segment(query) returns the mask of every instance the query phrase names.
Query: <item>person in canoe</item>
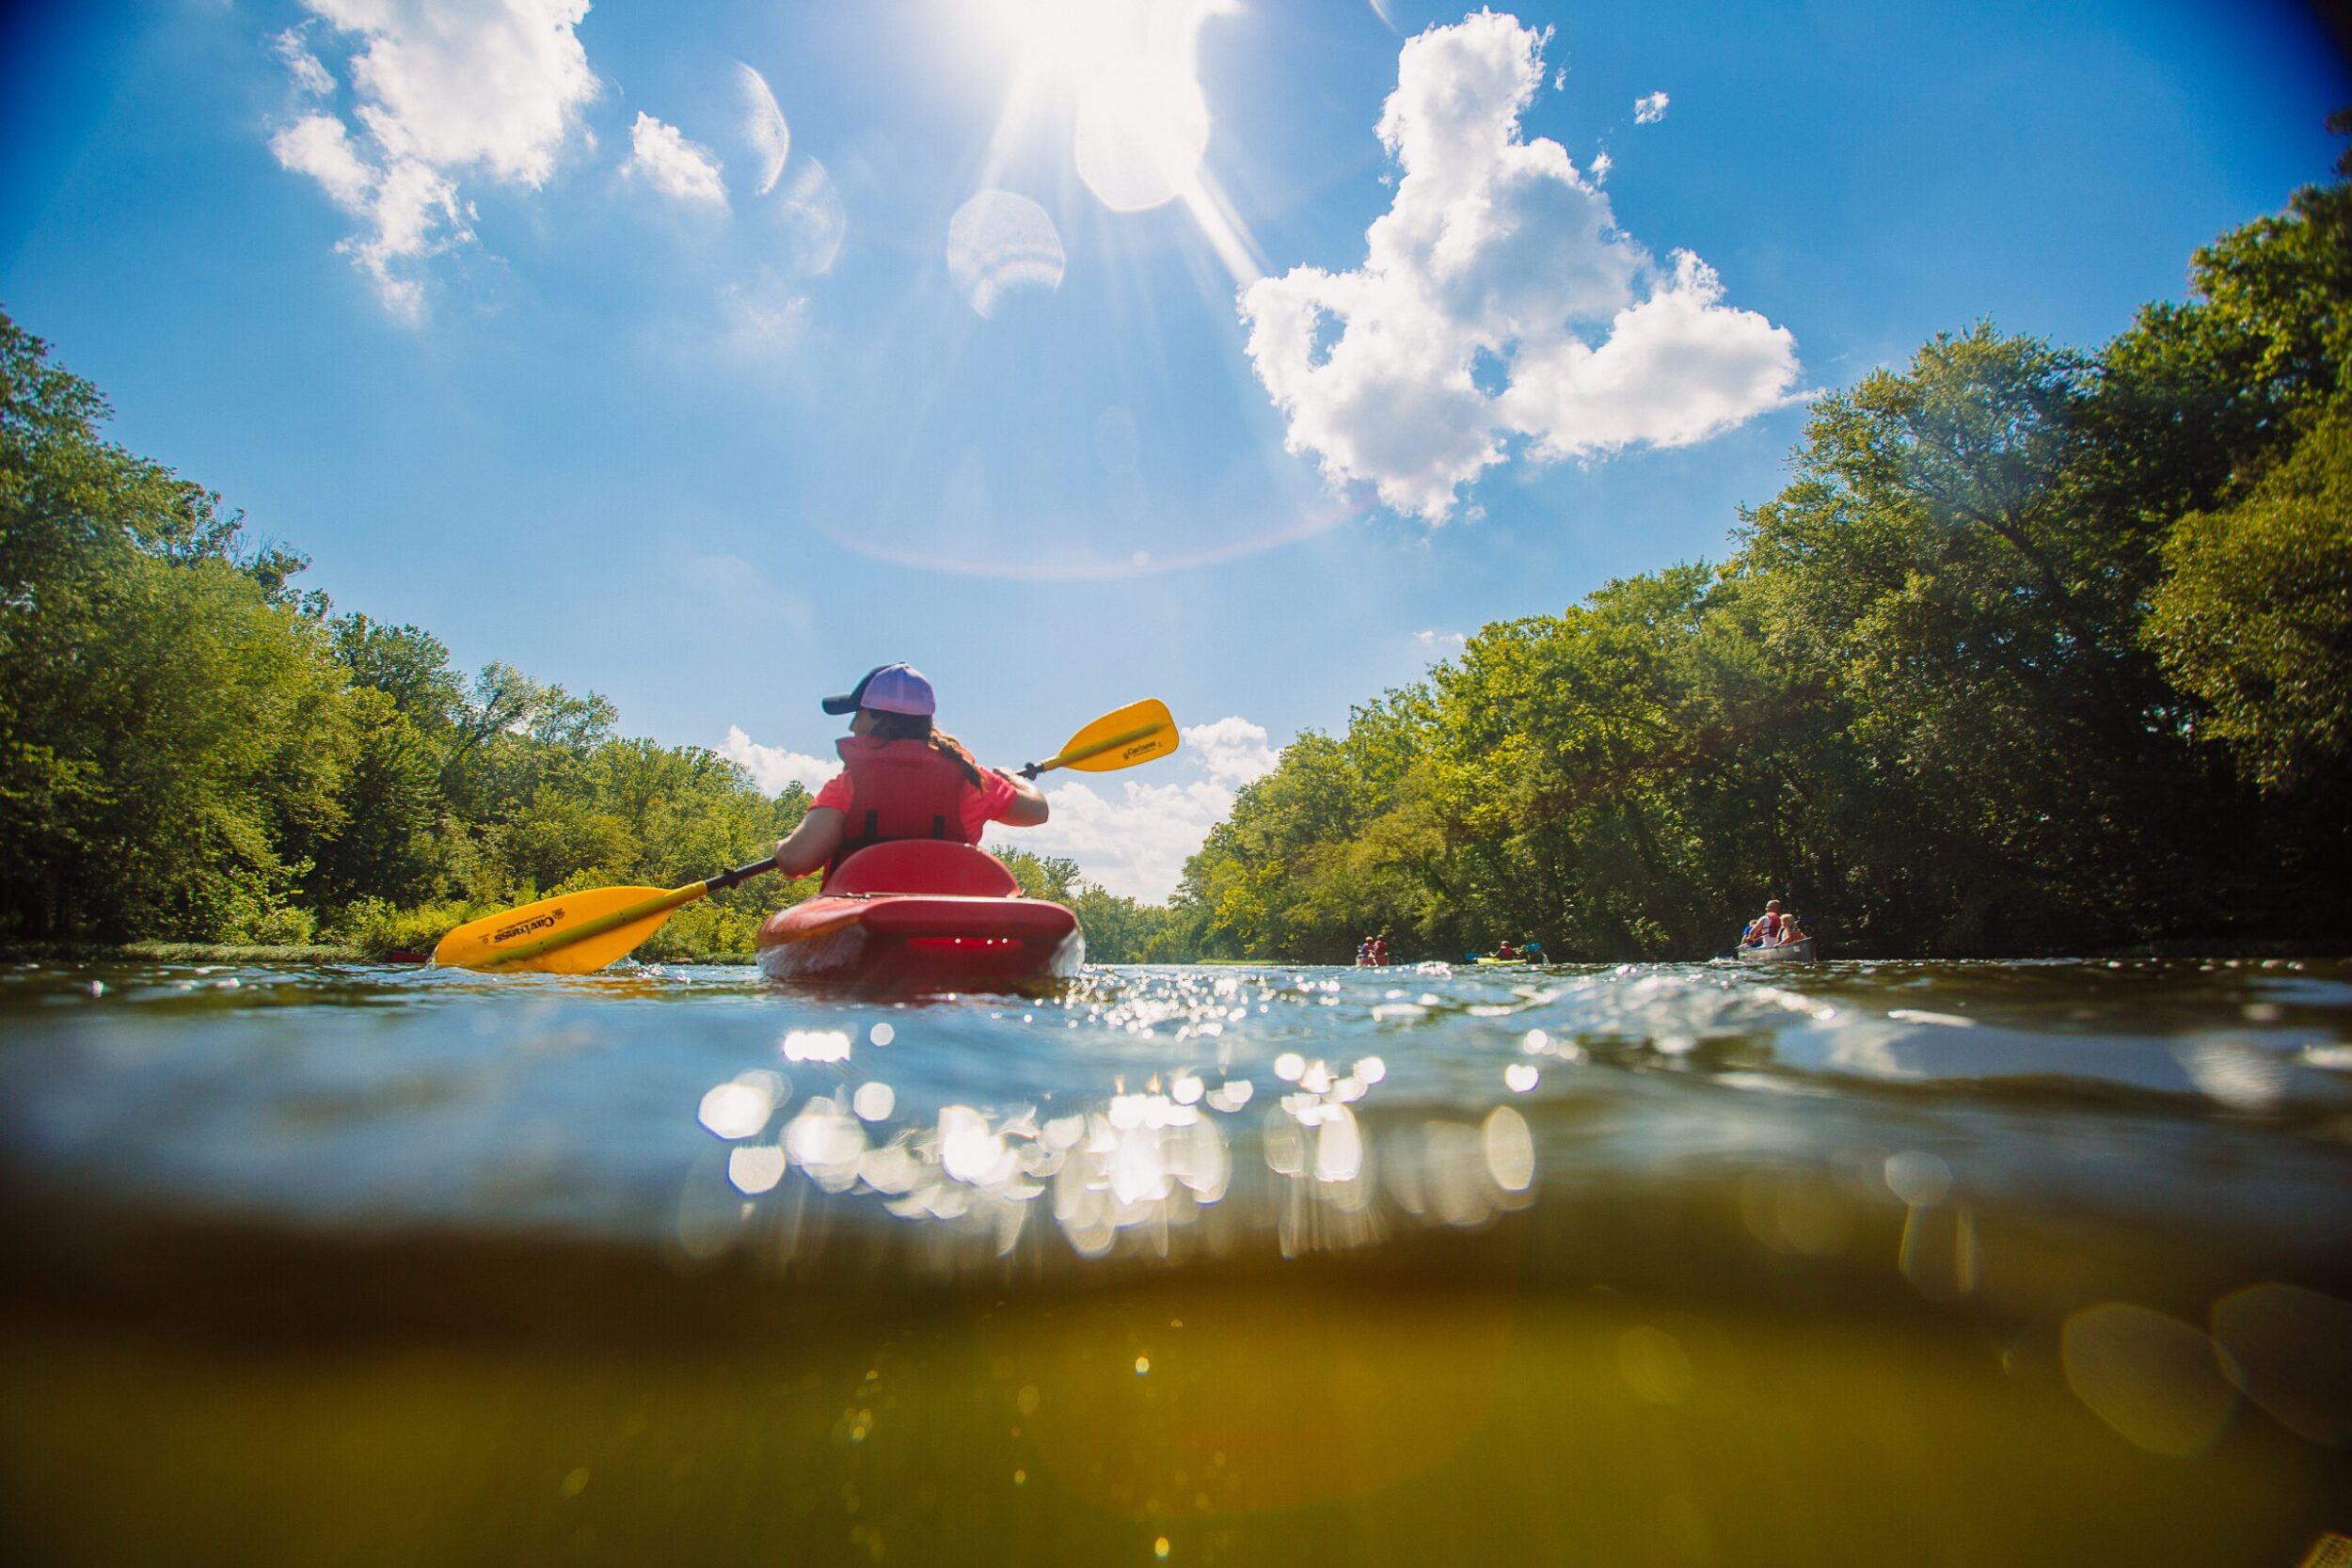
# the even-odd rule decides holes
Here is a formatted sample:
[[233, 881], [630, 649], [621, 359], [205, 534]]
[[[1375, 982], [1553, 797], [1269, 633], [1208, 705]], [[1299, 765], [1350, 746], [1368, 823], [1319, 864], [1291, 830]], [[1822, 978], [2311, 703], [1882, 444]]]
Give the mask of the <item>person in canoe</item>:
[[1784, 923], [1781, 901], [1777, 899], [1769, 899], [1765, 912], [1745, 927], [1740, 938], [1740, 945], [1744, 947], [1757, 947], [1777, 945], [1783, 939], [1781, 933]]
[[835, 744], [846, 768], [820, 789], [802, 823], [775, 847], [774, 863], [788, 876], [801, 876], [823, 867], [829, 873], [852, 852], [878, 842], [929, 837], [976, 845], [987, 822], [1018, 827], [1041, 825], [1048, 819], [1049, 804], [1034, 784], [978, 765], [959, 741], [937, 726], [935, 694], [928, 679], [904, 662], [871, 670], [848, 694], [823, 699], [825, 713], [852, 715], [849, 734]]
[[1391, 961], [1389, 940], [1385, 931], [1374, 935], [1369, 941], [1369, 952], [1370, 961], [1373, 966], [1388, 966]]

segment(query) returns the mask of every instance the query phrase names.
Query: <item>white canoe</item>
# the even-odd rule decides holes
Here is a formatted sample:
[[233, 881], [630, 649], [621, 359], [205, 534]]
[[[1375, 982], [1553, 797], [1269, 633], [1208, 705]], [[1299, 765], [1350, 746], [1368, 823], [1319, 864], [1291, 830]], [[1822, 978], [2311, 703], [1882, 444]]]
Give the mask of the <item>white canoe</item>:
[[1740, 961], [1758, 962], [1809, 962], [1815, 960], [1814, 938], [1806, 937], [1795, 942], [1768, 946], [1740, 946], [1736, 956]]

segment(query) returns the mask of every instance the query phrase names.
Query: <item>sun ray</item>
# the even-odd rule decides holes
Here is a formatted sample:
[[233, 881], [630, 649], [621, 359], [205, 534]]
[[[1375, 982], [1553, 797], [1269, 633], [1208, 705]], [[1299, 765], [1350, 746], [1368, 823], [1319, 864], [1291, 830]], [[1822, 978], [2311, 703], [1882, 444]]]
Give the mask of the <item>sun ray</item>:
[[1244, 289], [1266, 275], [1267, 263], [1263, 254], [1213, 175], [1200, 168], [1186, 182], [1179, 196], [1188, 214], [1226, 267], [1236, 289]]
[[1025, 53], [1016, 65], [1013, 80], [1009, 88], [982, 161], [977, 182], [978, 189], [998, 184], [1036, 108], [1040, 72], [1038, 63]]

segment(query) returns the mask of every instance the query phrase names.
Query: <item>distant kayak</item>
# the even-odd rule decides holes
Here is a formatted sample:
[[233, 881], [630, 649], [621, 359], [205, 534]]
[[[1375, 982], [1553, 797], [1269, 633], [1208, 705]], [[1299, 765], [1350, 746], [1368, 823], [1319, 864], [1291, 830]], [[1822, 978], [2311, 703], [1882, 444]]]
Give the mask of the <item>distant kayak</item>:
[[776, 980], [843, 985], [868, 991], [941, 991], [1030, 988], [1074, 976], [1083, 961], [1083, 940], [1074, 912], [1060, 904], [1022, 895], [1014, 877], [995, 858], [968, 845], [913, 839], [872, 846], [849, 857], [817, 895], [769, 917], [756, 935], [757, 960], [764, 974]]
[[1740, 961], [1756, 962], [1810, 962], [1816, 959], [1814, 939], [1806, 937], [1795, 942], [1765, 946], [1740, 946], [1735, 955]]

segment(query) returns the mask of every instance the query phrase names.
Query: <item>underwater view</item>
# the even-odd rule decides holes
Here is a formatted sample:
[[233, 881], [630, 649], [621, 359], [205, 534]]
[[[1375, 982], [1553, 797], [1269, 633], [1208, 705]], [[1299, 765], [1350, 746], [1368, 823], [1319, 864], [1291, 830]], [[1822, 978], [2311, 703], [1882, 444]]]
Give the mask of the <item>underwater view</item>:
[[746, 968], [629, 967], [581, 977], [374, 967], [19, 963], [0, 990], [0, 1101], [8, 1272], [0, 1459], [18, 1560], [67, 1562], [675, 1561], [1883, 1563], [2332, 1561], [2352, 1519], [2352, 963], [2158, 961], [1358, 969], [1247, 965], [1095, 968], [1059, 992], [882, 1002], [781, 991]]

